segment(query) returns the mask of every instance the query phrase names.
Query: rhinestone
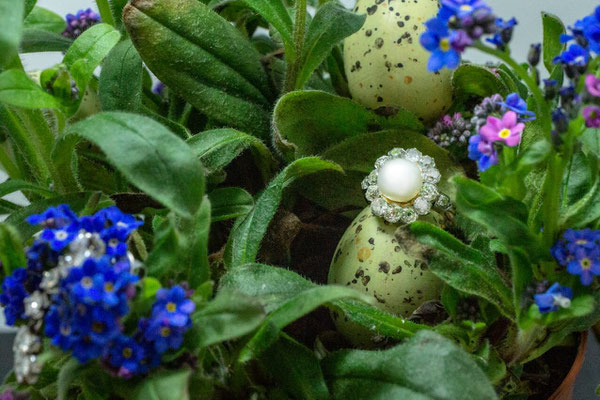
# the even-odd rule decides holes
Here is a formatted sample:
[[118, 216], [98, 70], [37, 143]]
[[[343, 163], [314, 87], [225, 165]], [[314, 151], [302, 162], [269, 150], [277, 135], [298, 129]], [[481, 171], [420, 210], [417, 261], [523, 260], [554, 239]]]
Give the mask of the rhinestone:
[[415, 222], [417, 220], [418, 216], [414, 209], [410, 207], [407, 207], [402, 209], [401, 218], [401, 222], [408, 224]]
[[37, 382], [39, 374], [41, 373], [42, 367], [38, 361], [37, 356], [33, 355], [19, 354], [15, 354], [14, 370], [17, 380], [21, 384], [25, 383], [28, 384], [34, 384]]
[[402, 208], [398, 206], [390, 206], [386, 212], [384, 216], [385, 220], [391, 223], [398, 223], [400, 220], [402, 212]]
[[435, 163], [433, 158], [429, 156], [423, 156], [419, 161], [419, 165], [423, 167], [426, 167], [435, 166]]
[[444, 211], [449, 210], [452, 206], [451, 202], [448, 196], [444, 195], [445, 194], [440, 194], [435, 204], [435, 206]]
[[436, 186], [433, 184], [429, 183], [425, 183], [422, 188], [419, 194], [419, 196], [429, 201], [432, 201], [436, 199], [438, 195], [438, 191]]
[[375, 168], [378, 169], [382, 167], [389, 159], [389, 157], [387, 156], [381, 156], [383, 157], [379, 157], [375, 163]]
[[24, 326], [21, 326], [18, 331], [13, 344], [13, 350], [15, 353], [15, 355], [20, 354], [27, 354], [36, 353], [41, 350], [41, 341], [39, 337], [31, 333], [28, 327]]
[[55, 268], [44, 272], [42, 280], [39, 287], [48, 293], [53, 294], [58, 292], [58, 287], [61, 276], [60, 275], [60, 268]]
[[395, 158], [404, 158], [406, 154], [406, 150], [405, 150], [401, 148], [395, 148], [388, 152], [388, 154], [389, 156]]
[[374, 170], [363, 180], [362, 185], [363, 190], [367, 190], [368, 187], [377, 183], [378, 175], [377, 171], [375, 170]]
[[410, 161], [414, 162], [418, 162], [421, 158], [422, 157], [422, 153], [418, 150], [414, 148], [407, 150], [406, 153], [405, 158]]
[[426, 215], [430, 212], [431, 208], [431, 203], [425, 199], [421, 197], [418, 197], [414, 202], [413, 206], [418, 215]]
[[379, 197], [379, 192], [377, 184], [372, 186], [369, 186], [367, 190], [365, 195], [368, 201], [372, 202], [373, 201], [377, 198]]
[[71, 265], [78, 266], [82, 264], [86, 259], [91, 257], [98, 258], [104, 255], [106, 248], [104, 241], [96, 233], [82, 232], [77, 237], [69, 246], [69, 248], [72, 259]]
[[434, 183], [434, 184], [439, 182], [441, 178], [441, 174], [440, 173], [437, 169], [433, 168], [429, 168], [424, 171], [423, 170], [423, 175], [425, 182], [430, 183]]
[[24, 299], [25, 314], [35, 320], [41, 319], [44, 316], [45, 310], [48, 306], [48, 299], [46, 295], [39, 291], [36, 291], [32, 294]]
[[387, 201], [382, 198], [376, 198], [371, 204], [372, 213], [376, 216], [383, 217], [387, 211], [389, 207]]

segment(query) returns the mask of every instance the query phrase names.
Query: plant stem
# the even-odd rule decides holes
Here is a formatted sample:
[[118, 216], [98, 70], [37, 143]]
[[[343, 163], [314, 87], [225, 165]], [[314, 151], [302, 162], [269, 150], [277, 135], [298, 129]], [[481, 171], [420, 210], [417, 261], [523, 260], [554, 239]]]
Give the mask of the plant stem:
[[23, 177], [21, 172], [15, 162], [13, 161], [3, 145], [0, 145], [0, 164], [9, 177], [13, 179], [22, 179]]
[[101, 22], [109, 24], [113, 26], [115, 25], [111, 10], [110, 5], [107, 0], [96, 0], [96, 2], [101, 18]]
[[307, 7], [307, 0], [296, 0], [295, 9], [294, 36], [295, 53], [296, 55], [293, 60], [287, 59], [287, 67], [283, 93], [287, 93], [296, 89], [297, 80], [303, 59], [303, 50], [305, 38]]

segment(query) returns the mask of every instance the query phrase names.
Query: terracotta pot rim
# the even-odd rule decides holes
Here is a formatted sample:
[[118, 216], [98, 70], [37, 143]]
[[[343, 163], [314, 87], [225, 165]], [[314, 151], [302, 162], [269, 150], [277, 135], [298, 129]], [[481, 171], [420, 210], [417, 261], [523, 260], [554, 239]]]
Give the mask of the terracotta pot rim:
[[576, 379], [583, 365], [584, 360], [587, 347], [588, 331], [584, 331], [580, 333], [580, 342], [578, 346], [577, 354], [572, 366], [567, 375], [560, 385], [548, 400], [564, 400], [572, 398], [572, 393]]

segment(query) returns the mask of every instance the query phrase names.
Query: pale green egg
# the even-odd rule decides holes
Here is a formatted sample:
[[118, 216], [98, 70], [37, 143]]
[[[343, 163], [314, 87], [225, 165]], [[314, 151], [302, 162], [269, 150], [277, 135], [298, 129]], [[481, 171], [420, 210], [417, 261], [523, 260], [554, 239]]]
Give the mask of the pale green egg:
[[[428, 268], [427, 252], [429, 248], [419, 243], [406, 228], [398, 229], [398, 225], [391, 224], [372, 214], [370, 207], [366, 207], [356, 218], [344, 234], [337, 247], [329, 272], [328, 283], [350, 287], [374, 297], [377, 308], [407, 319], [422, 303], [440, 298], [442, 283]], [[372, 344], [375, 334], [367, 329], [347, 321], [341, 311], [336, 311], [331, 314], [338, 329], [353, 344], [359, 346], [368, 346]], [[443, 217], [433, 212], [420, 220], [440, 225]]]
[[424, 22], [436, 16], [439, 8], [439, 0], [358, 0], [354, 11], [358, 14], [367, 14], [366, 22], [359, 31], [344, 41], [344, 54], [345, 68], [351, 94], [354, 99], [365, 106], [374, 109], [384, 106], [401, 106], [427, 121], [435, 120], [448, 110], [452, 102], [451, 70], [444, 69], [438, 73], [432, 73], [426, 69], [430, 53], [422, 47], [419, 41], [420, 36], [425, 30]]

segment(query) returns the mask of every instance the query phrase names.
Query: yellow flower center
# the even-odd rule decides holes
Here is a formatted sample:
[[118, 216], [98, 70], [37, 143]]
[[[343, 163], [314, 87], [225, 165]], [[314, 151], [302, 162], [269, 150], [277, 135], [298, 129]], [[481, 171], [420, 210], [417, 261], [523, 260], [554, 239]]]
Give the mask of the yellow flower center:
[[589, 258], [585, 258], [580, 261], [580, 266], [581, 264], [582, 269], [586, 270], [590, 269], [591, 265], [592, 264], [590, 259]]
[[173, 313], [171, 312], [175, 312], [177, 309], [177, 307], [175, 303], [171, 302], [168, 302], [166, 306], [167, 311]]
[[169, 327], [163, 327], [160, 332], [162, 337], [169, 337], [171, 333], [171, 331]]
[[472, 6], [468, 5], [462, 5], [461, 7], [460, 5], [460, 10], [462, 11], [469, 12], [473, 10]]
[[440, 40], [440, 46], [441, 50], [446, 51], [448, 51], [450, 48], [450, 43], [448, 38], [445, 38]]
[[122, 353], [123, 357], [127, 359], [131, 358], [133, 353], [131, 348], [127, 347], [123, 349]]
[[93, 286], [93, 282], [91, 278], [89, 277], [84, 277], [83, 279], [82, 277], [81, 284], [82, 286], [87, 289], [91, 288]]
[[499, 133], [499, 137], [503, 138], [504, 139], [508, 138], [511, 134], [511, 132], [510, 130], [505, 128], [506, 129], [502, 129]]
[[111, 282], [106, 282], [104, 286], [105, 291], [110, 292], [114, 291], [114, 284]]
[[576, 244], [583, 245], [587, 244], [589, 242], [585, 239], [580, 239], [576, 241]]

